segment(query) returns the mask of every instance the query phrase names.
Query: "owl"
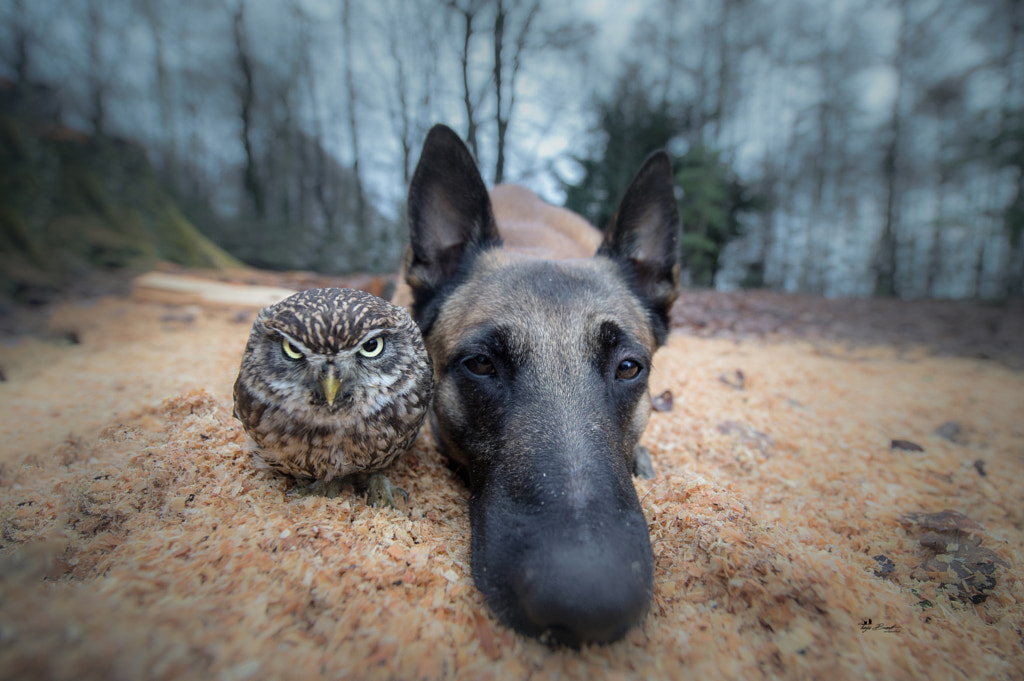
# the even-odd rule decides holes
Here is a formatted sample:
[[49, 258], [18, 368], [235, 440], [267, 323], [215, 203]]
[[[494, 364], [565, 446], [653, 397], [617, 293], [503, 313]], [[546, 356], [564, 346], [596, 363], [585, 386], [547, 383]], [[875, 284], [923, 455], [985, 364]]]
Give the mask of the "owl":
[[234, 387], [234, 413], [251, 439], [253, 459], [258, 466], [292, 476], [303, 482], [328, 481], [356, 474], [367, 483], [370, 504], [394, 506], [396, 493], [408, 499], [406, 492], [390, 483], [382, 472], [413, 443], [428, 411], [433, 391], [433, 369], [420, 332], [406, 310], [363, 291], [335, 288], [304, 290], [260, 311], [254, 321]]

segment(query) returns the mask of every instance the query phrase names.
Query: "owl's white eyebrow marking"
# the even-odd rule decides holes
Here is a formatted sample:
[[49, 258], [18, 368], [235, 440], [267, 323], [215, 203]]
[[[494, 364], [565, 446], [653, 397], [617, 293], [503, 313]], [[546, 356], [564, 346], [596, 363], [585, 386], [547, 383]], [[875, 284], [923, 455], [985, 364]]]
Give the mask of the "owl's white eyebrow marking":
[[313, 355], [318, 353], [292, 335], [276, 328], [270, 327], [278, 334], [286, 339], [297, 349], [301, 351], [306, 355]]

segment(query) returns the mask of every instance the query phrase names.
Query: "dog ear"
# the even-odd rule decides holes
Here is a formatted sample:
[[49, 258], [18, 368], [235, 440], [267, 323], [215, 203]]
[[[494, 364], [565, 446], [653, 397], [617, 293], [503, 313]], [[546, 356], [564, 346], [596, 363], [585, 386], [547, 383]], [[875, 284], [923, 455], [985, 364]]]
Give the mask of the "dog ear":
[[611, 258], [622, 266], [635, 291], [655, 315], [660, 326], [667, 330], [669, 310], [678, 295], [680, 268], [679, 244], [681, 229], [669, 156], [663, 151], [657, 151], [648, 157], [625, 193], [607, 229], [598, 253]]
[[495, 225], [491, 204], [485, 185], [470, 152], [456, 133], [446, 126], [438, 124], [428, 132], [409, 190], [407, 205], [407, 215], [410, 232], [410, 246], [406, 256], [406, 280], [412, 290], [414, 300], [413, 315], [422, 328], [429, 325], [430, 310], [439, 304], [439, 294], [455, 283], [460, 272], [471, 257], [485, 249], [501, 245], [501, 239]]

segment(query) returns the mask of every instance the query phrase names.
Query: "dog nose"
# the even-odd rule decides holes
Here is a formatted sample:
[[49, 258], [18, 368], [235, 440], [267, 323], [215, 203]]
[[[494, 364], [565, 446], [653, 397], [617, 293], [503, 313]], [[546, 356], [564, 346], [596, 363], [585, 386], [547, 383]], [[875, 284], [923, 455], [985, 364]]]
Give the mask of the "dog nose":
[[608, 643], [621, 638], [629, 627], [642, 619], [650, 604], [652, 563], [648, 544], [646, 556], [642, 550], [636, 553], [610, 543], [567, 541], [548, 547], [538, 547], [523, 558], [518, 580], [512, 585], [525, 614], [536, 631], [546, 631], [558, 642], [575, 647], [585, 643]]

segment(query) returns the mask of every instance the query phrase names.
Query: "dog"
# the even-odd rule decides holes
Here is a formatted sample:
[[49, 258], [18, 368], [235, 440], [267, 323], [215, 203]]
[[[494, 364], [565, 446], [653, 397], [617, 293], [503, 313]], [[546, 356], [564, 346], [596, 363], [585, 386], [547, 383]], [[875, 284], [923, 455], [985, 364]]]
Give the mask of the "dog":
[[614, 642], [645, 617], [652, 597], [653, 557], [647, 525], [630, 475], [648, 468], [637, 447], [651, 411], [648, 382], [653, 352], [667, 339], [670, 308], [678, 293], [680, 225], [669, 158], [663, 151], [652, 154], [635, 176], [604, 235], [576, 214], [547, 204], [525, 188], [500, 184], [489, 194], [469, 150], [453, 130], [439, 124], [428, 132], [409, 190], [407, 208], [410, 239], [396, 301], [406, 303], [421, 330], [434, 365], [435, 391], [430, 425], [440, 450], [466, 469], [470, 492], [471, 560], [473, 580], [500, 621], [523, 633], [568, 646]]

